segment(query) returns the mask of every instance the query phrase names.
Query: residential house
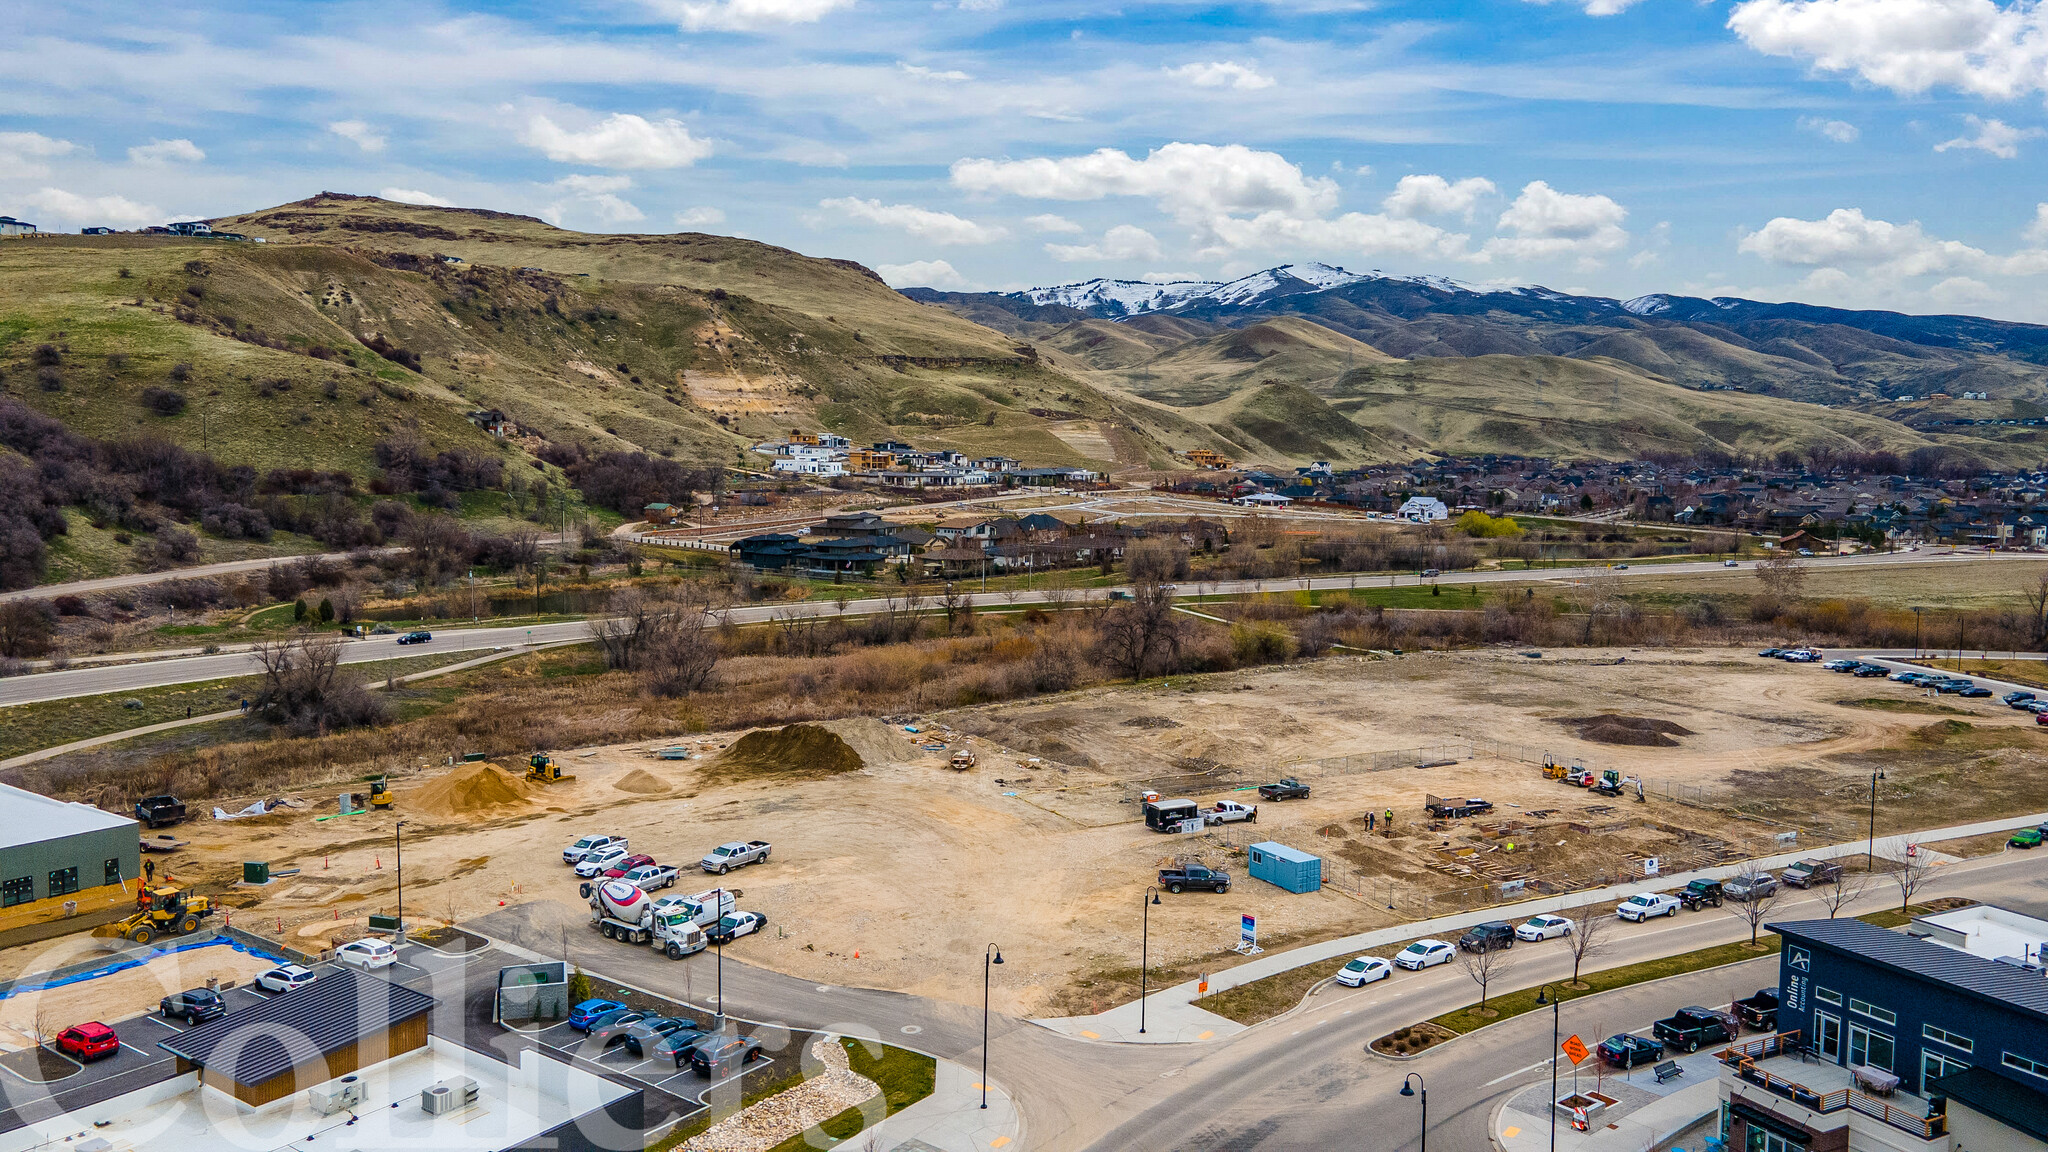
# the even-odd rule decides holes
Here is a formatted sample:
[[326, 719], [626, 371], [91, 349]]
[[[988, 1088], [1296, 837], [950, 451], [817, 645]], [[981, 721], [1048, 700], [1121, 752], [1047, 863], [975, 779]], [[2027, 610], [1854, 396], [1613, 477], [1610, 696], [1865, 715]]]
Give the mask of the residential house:
[[1197, 468], [1207, 470], [1225, 470], [1231, 468], [1234, 462], [1228, 457], [1207, 449], [1190, 449], [1184, 456]]
[[209, 223], [202, 221], [188, 221], [184, 222], [173, 222], [167, 228], [172, 234], [186, 236], [207, 236], [212, 234], [212, 229]]
[[865, 473], [880, 472], [895, 467], [897, 461], [895, 455], [889, 452], [871, 449], [854, 449], [847, 454], [846, 466], [849, 471], [855, 473]]
[[16, 219], [10, 216], [0, 216], [0, 237], [35, 236], [38, 232], [38, 228], [34, 224]]
[[1439, 522], [1447, 520], [1449, 516], [1449, 509], [1443, 501], [1434, 497], [1422, 496], [1411, 496], [1394, 511], [1398, 517], [1417, 523]]
[[671, 526], [682, 520], [682, 509], [665, 502], [647, 504], [643, 510], [643, 520], [650, 526]]

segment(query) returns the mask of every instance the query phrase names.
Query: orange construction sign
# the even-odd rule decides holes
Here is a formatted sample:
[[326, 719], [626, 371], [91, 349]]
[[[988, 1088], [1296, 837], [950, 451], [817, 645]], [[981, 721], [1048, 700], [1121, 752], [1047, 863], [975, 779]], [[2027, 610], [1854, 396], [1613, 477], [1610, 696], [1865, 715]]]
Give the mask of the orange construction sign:
[[1581, 1039], [1575, 1034], [1566, 1039], [1560, 1046], [1563, 1052], [1575, 1066], [1587, 1059], [1590, 1054], [1588, 1049]]

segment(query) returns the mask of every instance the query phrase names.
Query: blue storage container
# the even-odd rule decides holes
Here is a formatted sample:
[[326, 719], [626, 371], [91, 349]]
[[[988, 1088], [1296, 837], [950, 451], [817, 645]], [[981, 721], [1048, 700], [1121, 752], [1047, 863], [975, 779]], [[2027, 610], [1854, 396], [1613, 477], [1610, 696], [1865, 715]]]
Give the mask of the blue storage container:
[[1307, 893], [1319, 891], [1321, 884], [1321, 860], [1317, 857], [1271, 841], [1251, 845], [1248, 849], [1248, 871], [1253, 878], [1266, 881], [1293, 893]]

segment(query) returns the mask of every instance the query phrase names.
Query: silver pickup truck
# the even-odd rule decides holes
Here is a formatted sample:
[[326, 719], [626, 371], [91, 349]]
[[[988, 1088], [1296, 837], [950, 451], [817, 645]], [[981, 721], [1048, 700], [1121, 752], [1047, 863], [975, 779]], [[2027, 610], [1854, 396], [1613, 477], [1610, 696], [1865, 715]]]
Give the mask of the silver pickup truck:
[[729, 842], [714, 849], [699, 862], [704, 871], [719, 874], [727, 873], [734, 868], [765, 861], [769, 858], [771, 847], [769, 842], [756, 840], [745, 842]]

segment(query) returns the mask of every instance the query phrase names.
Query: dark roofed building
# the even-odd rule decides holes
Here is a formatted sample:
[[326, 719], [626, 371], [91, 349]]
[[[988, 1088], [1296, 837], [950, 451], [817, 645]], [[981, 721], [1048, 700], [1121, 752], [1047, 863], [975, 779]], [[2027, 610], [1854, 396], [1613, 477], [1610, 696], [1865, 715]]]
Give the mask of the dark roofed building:
[[299, 990], [238, 1010], [158, 1044], [178, 1059], [179, 1072], [199, 1068], [201, 1081], [255, 1107], [279, 1099], [302, 1087], [320, 1083], [428, 1045], [428, 1015], [437, 1002], [433, 996], [341, 966]]
[[1929, 1082], [1928, 1092], [1947, 1098], [1948, 1131], [1955, 1149], [1967, 1151], [2015, 1147], [2013, 1136], [2016, 1132], [2032, 1138], [2034, 1147], [2048, 1147], [2048, 1092], [2022, 1084], [1981, 1067], [1970, 1067]]

